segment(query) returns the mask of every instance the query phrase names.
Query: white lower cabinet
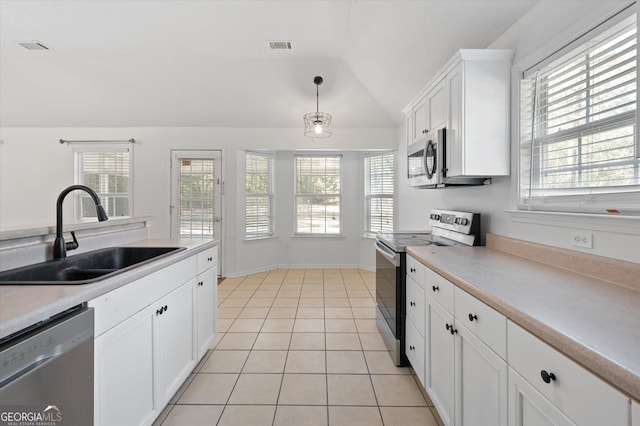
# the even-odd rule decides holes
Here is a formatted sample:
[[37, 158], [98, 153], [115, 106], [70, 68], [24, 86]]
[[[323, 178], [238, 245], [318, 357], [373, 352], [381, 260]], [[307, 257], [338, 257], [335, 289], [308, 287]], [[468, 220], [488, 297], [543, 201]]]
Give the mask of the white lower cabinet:
[[[625, 426], [630, 424], [630, 399], [556, 350], [512, 322], [508, 323], [508, 365], [523, 379], [518, 381], [523, 388], [522, 380], [538, 392], [540, 396], [570, 420], [569, 424], [601, 426]], [[513, 389], [514, 385], [510, 384], [510, 396], [510, 405], [514, 410], [516, 424], [535, 424], [533, 423], [516, 423], [524, 417], [529, 418], [529, 414], [520, 407], [523, 403], [517, 400], [519, 394]]]
[[197, 358], [200, 359], [206, 352], [215, 339], [217, 332], [216, 322], [217, 292], [218, 266], [217, 268], [218, 251], [218, 247], [216, 246], [197, 254], [197, 267], [198, 275], [196, 279], [195, 306], [195, 347]]
[[453, 425], [454, 391], [454, 338], [450, 331], [454, 326], [454, 316], [428, 295], [426, 301], [427, 340], [426, 345], [426, 389], [444, 424]]
[[194, 310], [193, 301], [193, 294], [196, 281], [192, 279], [154, 305], [157, 309], [154, 313], [155, 328], [154, 343], [154, 363], [156, 383], [157, 406], [161, 407], [165, 405], [188, 376], [195, 365], [195, 358], [193, 348], [193, 332], [194, 328], [193, 315]]
[[425, 340], [423, 336], [422, 337], [411, 319], [407, 317], [405, 332], [405, 353], [415, 373], [423, 387], [426, 387], [425, 378]]
[[96, 339], [95, 344], [96, 372], [95, 377], [96, 403], [95, 425], [132, 425], [151, 424], [155, 418], [190, 373], [196, 363], [193, 354], [193, 293], [194, 281], [189, 281], [168, 295], [119, 324]]
[[509, 414], [509, 426], [575, 426], [575, 424], [568, 418], [555, 406], [541, 394], [530, 384], [509, 366], [508, 388]]
[[640, 426], [640, 402], [633, 400], [631, 402], [631, 425], [634, 426]]
[[[95, 337], [94, 425], [99, 426], [123, 425], [151, 425], [156, 418], [191, 372], [215, 337], [215, 328], [217, 285], [217, 269], [210, 259], [217, 253], [210, 249], [206, 256], [192, 256], [89, 301], [88, 305], [94, 308], [96, 317]], [[203, 257], [208, 264], [202, 269], [197, 268], [196, 257]]]
[[[640, 426], [640, 402], [633, 400], [525, 330], [510, 321], [502, 314], [463, 290], [429, 268], [421, 269], [421, 264], [409, 256], [407, 261], [412, 267], [407, 276], [406, 354], [439, 414], [443, 424], [447, 426], [543, 426], [547, 425], [614, 426]], [[418, 348], [421, 342], [425, 345], [422, 353]]]
[[106, 332], [95, 340], [95, 369], [94, 396], [95, 400], [94, 425], [133, 425], [150, 424], [159, 413], [154, 403], [154, 366], [149, 360], [153, 358], [153, 330], [155, 309], [151, 307], [138, 313]]
[[217, 268], [213, 269], [198, 276], [196, 280], [196, 337], [195, 341], [196, 345], [196, 354], [199, 360], [206, 352], [216, 337], [216, 320], [215, 309], [217, 305]]
[[455, 412], [454, 419], [456, 425], [478, 426], [507, 426], [508, 415], [507, 402], [507, 363], [456, 319], [455, 330], [455, 366], [454, 370], [455, 380]]

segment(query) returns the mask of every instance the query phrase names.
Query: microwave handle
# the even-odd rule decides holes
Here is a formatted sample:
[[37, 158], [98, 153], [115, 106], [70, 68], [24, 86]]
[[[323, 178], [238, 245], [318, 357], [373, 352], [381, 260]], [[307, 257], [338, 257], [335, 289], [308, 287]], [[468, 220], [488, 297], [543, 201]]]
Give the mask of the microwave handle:
[[447, 154], [446, 128], [441, 128], [443, 129], [438, 130], [438, 134], [440, 149], [442, 153], [442, 177], [445, 178], [447, 177]]
[[427, 138], [426, 142], [425, 140], [425, 145], [423, 149], [422, 162], [423, 171], [426, 175], [428, 173], [427, 170], [427, 150], [429, 143], [429, 139]]

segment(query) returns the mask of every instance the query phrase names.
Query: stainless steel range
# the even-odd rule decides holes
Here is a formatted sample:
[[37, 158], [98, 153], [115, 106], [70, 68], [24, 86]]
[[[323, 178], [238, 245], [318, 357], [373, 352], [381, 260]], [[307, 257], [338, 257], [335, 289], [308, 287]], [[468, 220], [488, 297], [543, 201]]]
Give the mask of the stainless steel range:
[[406, 362], [404, 347], [405, 333], [406, 256], [405, 248], [409, 246], [435, 245], [440, 246], [469, 246], [480, 245], [480, 214], [467, 212], [434, 209], [430, 211], [429, 220], [432, 227], [431, 232], [413, 232], [381, 233], [377, 235], [376, 244], [376, 280], [377, 326], [394, 361], [397, 366], [403, 366]]

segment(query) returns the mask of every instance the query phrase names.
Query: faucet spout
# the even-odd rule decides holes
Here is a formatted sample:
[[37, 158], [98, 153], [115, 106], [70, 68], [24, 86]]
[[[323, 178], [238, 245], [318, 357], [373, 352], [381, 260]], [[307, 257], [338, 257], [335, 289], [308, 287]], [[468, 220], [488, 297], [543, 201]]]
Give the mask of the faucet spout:
[[75, 190], [82, 190], [88, 193], [93, 200], [96, 207], [98, 221], [105, 221], [109, 219], [104, 209], [101, 204], [99, 197], [93, 189], [83, 185], [72, 185], [63, 190], [58, 197], [56, 205], [56, 238], [53, 247], [53, 259], [62, 259], [66, 258], [67, 249], [71, 250], [77, 248], [78, 245], [74, 235], [74, 244], [68, 248], [63, 237], [63, 214], [62, 205], [66, 195]]

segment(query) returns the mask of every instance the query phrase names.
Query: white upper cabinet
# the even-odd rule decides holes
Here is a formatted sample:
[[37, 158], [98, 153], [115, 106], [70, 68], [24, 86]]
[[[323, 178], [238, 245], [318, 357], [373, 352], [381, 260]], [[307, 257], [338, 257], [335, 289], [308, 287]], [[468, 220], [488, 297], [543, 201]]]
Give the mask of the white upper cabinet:
[[407, 144], [425, 141], [428, 134], [442, 128], [446, 128], [446, 138], [440, 147], [445, 155], [443, 159], [446, 178], [452, 179], [451, 183], [455, 183], [455, 178], [503, 176], [510, 174], [510, 84], [511, 62], [514, 51], [506, 49], [463, 49], [456, 53], [403, 111], [407, 115], [408, 133]]
[[426, 134], [428, 131], [428, 126], [427, 119], [428, 115], [426, 98], [423, 98], [413, 105], [411, 111], [411, 120], [412, 124], [410, 130], [409, 144], [419, 142], [426, 138]]

